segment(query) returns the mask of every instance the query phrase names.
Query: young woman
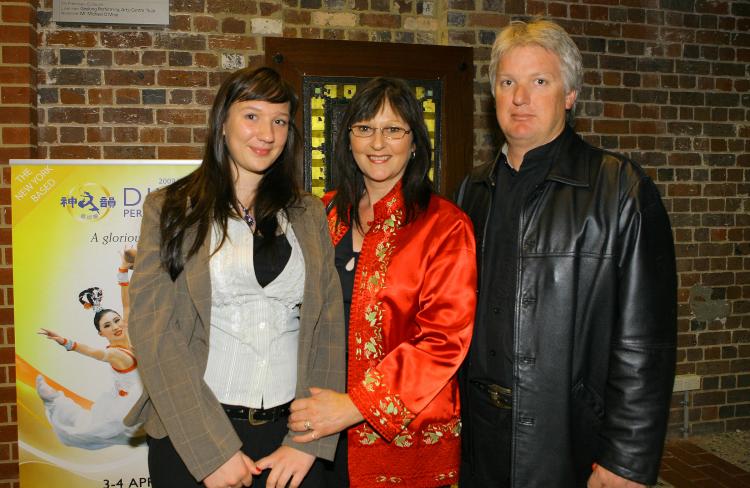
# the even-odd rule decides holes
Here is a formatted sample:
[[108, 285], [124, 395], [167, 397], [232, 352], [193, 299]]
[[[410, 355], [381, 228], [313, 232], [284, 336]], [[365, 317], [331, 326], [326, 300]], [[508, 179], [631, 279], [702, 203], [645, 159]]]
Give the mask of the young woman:
[[131, 334], [146, 391], [125, 422], [144, 421], [149, 443], [149, 464], [152, 486], [183, 488], [203, 483], [207, 488], [250, 486], [316, 486], [317, 457], [332, 459], [336, 438], [316, 439], [308, 445], [293, 443], [287, 428], [290, 401], [309, 395], [309, 386], [322, 384], [334, 389], [344, 388], [344, 344], [341, 293], [333, 262], [333, 253], [322, 204], [311, 195], [301, 195], [294, 176], [300, 153], [293, 119], [298, 101], [292, 89], [270, 68], [237, 70], [222, 84], [211, 109], [205, 155], [199, 169], [166, 188], [150, 194], [145, 201], [137, 262], [131, 285]]
[[73, 351], [87, 357], [108, 363], [111, 367], [113, 382], [94, 402], [90, 409], [84, 408], [48, 384], [42, 374], [36, 377], [36, 389], [44, 404], [47, 417], [58, 439], [65, 445], [87, 449], [99, 449], [117, 444], [126, 445], [131, 444], [138, 429], [137, 425], [126, 427], [122, 421], [143, 391], [137, 368], [137, 364], [128, 335], [127, 324], [129, 307], [127, 290], [128, 280], [128, 270], [132, 265], [132, 253], [125, 252], [118, 273], [118, 281], [121, 287], [123, 313], [101, 308], [102, 292], [98, 287], [86, 289], [79, 294], [79, 302], [86, 308], [94, 312], [94, 325], [99, 335], [109, 342], [106, 348], [95, 347], [66, 338], [49, 329], [42, 328], [38, 333], [54, 341], [68, 351]]
[[305, 434], [297, 439], [305, 442], [349, 427], [347, 443], [342, 442], [331, 473], [330, 487], [377, 487], [394, 484], [412, 488], [450, 485], [457, 480], [460, 451], [460, 418], [456, 372], [468, 349], [473, 326], [476, 279], [475, 247], [472, 226], [467, 216], [447, 200], [434, 194], [428, 175], [431, 158], [430, 142], [420, 106], [404, 80], [378, 77], [360, 88], [350, 102], [341, 126], [347, 129], [338, 139], [336, 159], [341, 180], [336, 192], [325, 196], [331, 210], [328, 217], [348, 313], [348, 394], [317, 388], [311, 398], [294, 401], [290, 427]]

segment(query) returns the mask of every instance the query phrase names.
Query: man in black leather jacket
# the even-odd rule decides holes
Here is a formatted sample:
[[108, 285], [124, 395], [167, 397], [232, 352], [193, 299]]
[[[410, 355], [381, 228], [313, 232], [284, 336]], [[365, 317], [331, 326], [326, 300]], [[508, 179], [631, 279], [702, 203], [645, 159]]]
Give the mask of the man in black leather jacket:
[[457, 200], [474, 222], [478, 245], [479, 297], [472, 348], [462, 370], [463, 458], [460, 488], [640, 487], [656, 481], [666, 430], [675, 366], [676, 332], [676, 274], [673, 242], [669, 220], [653, 181], [633, 161], [588, 145], [566, 122], [566, 113], [573, 108], [582, 78], [581, 54], [565, 31], [553, 22], [538, 20], [527, 23], [514, 21], [500, 32], [493, 48], [490, 69], [497, 118], [507, 142], [495, 162], [478, 168], [462, 183]]

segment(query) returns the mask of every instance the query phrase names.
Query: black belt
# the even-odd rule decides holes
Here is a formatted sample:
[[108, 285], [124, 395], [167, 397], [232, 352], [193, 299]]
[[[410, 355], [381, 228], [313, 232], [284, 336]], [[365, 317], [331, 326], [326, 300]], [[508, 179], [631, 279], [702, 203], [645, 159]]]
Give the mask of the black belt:
[[471, 384], [487, 395], [495, 407], [503, 409], [512, 409], [512, 389], [495, 384], [476, 381], [470, 381]]
[[246, 420], [252, 425], [261, 425], [270, 422], [276, 421], [288, 416], [290, 412], [291, 401], [284, 404], [266, 409], [262, 408], [253, 408], [241, 406], [221, 404], [228, 417], [232, 419], [242, 420]]

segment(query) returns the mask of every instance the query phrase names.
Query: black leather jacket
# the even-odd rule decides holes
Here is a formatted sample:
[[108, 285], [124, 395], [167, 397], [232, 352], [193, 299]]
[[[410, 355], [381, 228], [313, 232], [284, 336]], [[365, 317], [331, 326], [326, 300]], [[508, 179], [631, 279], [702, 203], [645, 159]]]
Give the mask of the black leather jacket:
[[[544, 183], [527, 199], [520, 218], [517, 298], [515, 307], [512, 458], [512, 486], [516, 488], [585, 487], [593, 461], [634, 482], [655, 483], [666, 431], [675, 367], [676, 337], [676, 268], [670, 223], [654, 183], [634, 162], [591, 146], [568, 127], [560, 138], [561, 148]], [[477, 236], [478, 269], [483, 272], [483, 238], [492, 198], [495, 163], [476, 168], [459, 189], [459, 204], [472, 218]], [[471, 405], [463, 404], [465, 439], [472, 435]]]

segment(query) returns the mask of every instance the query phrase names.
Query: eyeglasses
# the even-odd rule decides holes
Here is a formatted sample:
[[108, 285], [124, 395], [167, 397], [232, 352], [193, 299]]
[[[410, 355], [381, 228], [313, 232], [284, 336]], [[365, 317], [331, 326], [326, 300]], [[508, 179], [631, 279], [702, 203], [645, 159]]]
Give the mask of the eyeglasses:
[[349, 128], [349, 131], [355, 136], [361, 138], [369, 138], [373, 136], [377, 130], [380, 130], [384, 138], [388, 140], [401, 140], [405, 135], [410, 133], [412, 131], [397, 126], [379, 127], [373, 127], [366, 125], [354, 125]]

